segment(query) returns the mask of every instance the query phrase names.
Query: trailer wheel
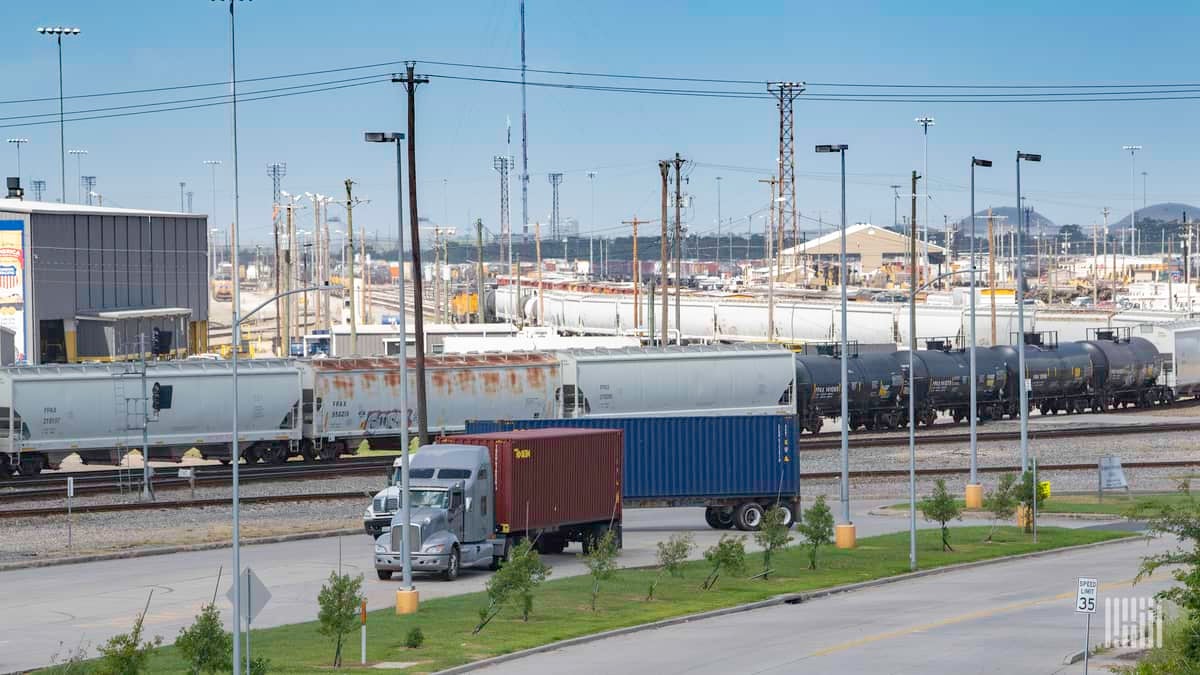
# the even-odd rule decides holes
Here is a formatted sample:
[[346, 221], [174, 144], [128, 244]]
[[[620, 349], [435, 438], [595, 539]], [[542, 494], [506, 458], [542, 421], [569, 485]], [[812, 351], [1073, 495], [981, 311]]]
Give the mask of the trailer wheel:
[[754, 502], [748, 502], [742, 504], [738, 507], [734, 516], [734, 523], [739, 530], [746, 531], [753, 531], [758, 529], [762, 524], [764, 512], [762, 506]]
[[453, 546], [449, 556], [447, 568], [442, 572], [442, 579], [446, 581], [453, 581], [459, 577], [460, 555], [458, 546]]
[[383, 570], [377, 569], [377, 575], [379, 580], [384, 581], [390, 580], [392, 578], [393, 572], [389, 570]]
[[783, 518], [781, 524], [786, 528], [790, 529], [794, 521], [794, 512], [789, 504], [781, 503], [774, 507], [782, 512]]

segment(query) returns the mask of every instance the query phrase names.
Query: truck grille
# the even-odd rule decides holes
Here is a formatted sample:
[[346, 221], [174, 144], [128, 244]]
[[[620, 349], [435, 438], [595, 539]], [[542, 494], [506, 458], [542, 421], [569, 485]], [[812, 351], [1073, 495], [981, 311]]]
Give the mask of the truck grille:
[[[422, 544], [420, 525], [409, 525], [410, 552], [419, 552]], [[390, 546], [391, 550], [398, 552], [402, 550], [402, 532], [399, 528], [393, 527], [390, 532], [391, 539]]]

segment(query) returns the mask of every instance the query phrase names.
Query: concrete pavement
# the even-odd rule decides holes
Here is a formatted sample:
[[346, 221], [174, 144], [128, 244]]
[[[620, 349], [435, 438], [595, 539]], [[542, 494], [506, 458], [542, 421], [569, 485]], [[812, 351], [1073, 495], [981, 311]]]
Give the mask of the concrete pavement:
[[[1131, 588], [1141, 557], [1170, 547], [1173, 541], [1136, 541], [937, 575], [794, 605], [779, 606], [623, 636], [536, 655], [480, 670], [488, 675], [548, 673], [648, 675], [753, 673], [761, 675], [804, 672], [916, 674], [947, 673], [1082, 673], [1082, 666], [1062, 666], [1063, 656], [1083, 648], [1084, 616], [1073, 612], [1077, 576], [1097, 577], [1101, 583], [1100, 598], [1149, 596], [1169, 584], [1164, 574]], [[1102, 609], [1092, 620], [1092, 645], [1103, 637], [1105, 616]]]
[[[46, 665], [63, 644], [74, 647], [81, 640], [94, 646], [112, 635], [128, 630], [152, 588], [154, 595], [146, 621], [147, 631], [172, 640], [218, 589], [218, 604], [228, 623], [230, 611], [224, 596], [230, 584], [231, 551], [224, 549], [123, 560], [105, 561], [38, 569], [14, 570], [0, 573], [0, 582], [8, 590], [0, 601], [0, 673]], [[268, 627], [316, 619], [316, 595], [332, 569], [364, 574], [364, 590], [371, 610], [393, 606], [397, 581], [377, 581], [372, 567], [373, 541], [364, 535], [243, 547], [242, 564], [253, 568], [270, 590], [272, 598], [254, 626]], [[657, 543], [680, 531], [692, 531], [698, 544], [696, 557], [722, 534], [704, 525], [702, 508], [630, 509], [625, 512], [625, 546], [620, 559], [622, 567], [653, 564]], [[869, 516], [868, 511], [895, 500], [854, 502], [853, 511], [860, 537], [908, 529], [907, 517]], [[453, 584], [419, 576], [416, 580], [422, 599], [482, 590], [489, 572], [469, 569]], [[557, 578], [585, 573], [576, 557], [577, 545], [563, 555], [545, 557]], [[1046, 523], [1080, 527], [1093, 524], [1077, 521]], [[218, 569], [224, 568], [220, 588], [216, 589]], [[836, 501], [831, 507], [840, 514]]]

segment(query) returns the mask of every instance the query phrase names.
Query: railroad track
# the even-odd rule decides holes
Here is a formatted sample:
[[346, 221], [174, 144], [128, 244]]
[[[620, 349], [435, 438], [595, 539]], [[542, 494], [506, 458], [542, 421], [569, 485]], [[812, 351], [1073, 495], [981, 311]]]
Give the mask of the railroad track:
[[[1054, 429], [1029, 429], [1029, 440], [1044, 440], [1098, 436], [1191, 432], [1200, 431], [1200, 423], [1189, 422], [1146, 425], [1108, 425], [1092, 427], [1078, 427]], [[892, 447], [906, 445], [909, 439], [906, 434], [893, 434], [885, 436], [872, 436], [852, 435], [850, 441], [851, 449], [878, 447]], [[799, 452], [806, 452], [840, 448], [840, 435], [835, 433], [800, 438], [798, 444]], [[937, 433], [917, 435], [916, 442], [921, 446], [967, 443], [970, 438], [969, 433]], [[984, 442], [1017, 440], [1021, 437], [1019, 431], [977, 431], [977, 441]]]
[[[292, 463], [266, 466], [241, 466], [239, 473], [240, 482], [253, 482], [283, 480], [304, 480], [337, 477], [346, 475], [376, 473], [382, 476], [392, 465], [394, 457], [372, 457], [342, 460], [331, 464]], [[141, 468], [74, 473], [76, 495], [108, 493], [125, 489], [140, 490], [142, 481]], [[50, 477], [43, 476], [26, 479], [15, 484], [20, 488], [0, 493], [0, 504], [33, 499], [64, 498], [66, 489], [66, 474]], [[195, 483], [199, 485], [218, 485], [231, 482], [233, 472], [228, 465], [191, 466], [195, 471]], [[155, 489], [189, 488], [189, 480], [171, 475], [152, 479]], [[155, 467], [155, 472], [164, 472], [163, 467]], [[178, 469], [170, 468], [172, 474]]]
[[[208, 498], [193, 500], [170, 500], [155, 502], [137, 502], [114, 504], [81, 505], [73, 507], [73, 513], [97, 513], [188, 508], [221, 507], [229, 505], [229, 498]], [[305, 501], [331, 501], [349, 499], [369, 499], [372, 495], [369, 491], [351, 492], [310, 493], [285, 495], [242, 497], [241, 504], [266, 504]], [[65, 506], [0, 510], [0, 520], [7, 519], [66, 515]], [[1124, 468], [1129, 470], [1163, 468], [1191, 468], [1200, 466], [1200, 459], [1194, 460], [1156, 461], [1125, 463]], [[908, 477], [908, 469], [850, 471], [850, 479]], [[1038, 465], [1039, 472], [1060, 471], [1097, 471], [1097, 465], [1092, 463]], [[922, 476], [958, 475], [969, 474], [969, 469], [960, 467], [918, 468], [916, 474]], [[801, 471], [802, 480], [838, 479], [840, 472], [805, 472]], [[1018, 473], [1021, 469], [1016, 466], [992, 466], [977, 468], [980, 473]]]

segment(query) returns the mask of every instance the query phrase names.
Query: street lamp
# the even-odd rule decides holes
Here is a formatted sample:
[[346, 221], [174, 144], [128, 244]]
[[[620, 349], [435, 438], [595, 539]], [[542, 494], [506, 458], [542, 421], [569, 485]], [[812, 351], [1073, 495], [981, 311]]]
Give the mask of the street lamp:
[[59, 116], [60, 136], [60, 168], [62, 185], [60, 189], [60, 202], [65, 204], [65, 144], [63, 92], [62, 43], [62, 35], [80, 35], [80, 29], [73, 27], [39, 27], [35, 30], [41, 34], [54, 36], [57, 42], [58, 62], [59, 96], [60, 112]]
[[1135, 152], [1142, 149], [1142, 145], [1123, 145], [1122, 150], [1129, 151], [1131, 160], [1131, 197], [1130, 252], [1133, 257], [1137, 257], [1137, 248], [1136, 241], [1137, 237], [1136, 224], [1136, 169]]
[[410, 550], [410, 519], [409, 446], [407, 389], [407, 343], [405, 290], [403, 250], [404, 246], [403, 220], [402, 157], [401, 145], [406, 136], [402, 133], [390, 132], [366, 132], [364, 136], [364, 141], [374, 143], [394, 143], [396, 151], [397, 216], [398, 252], [398, 290], [399, 308], [397, 324], [400, 335], [401, 348], [398, 354], [400, 369], [400, 397], [403, 410], [401, 432], [401, 454], [402, 470], [401, 483], [402, 503], [401, 508], [403, 524], [401, 549], [402, 567], [402, 593], [412, 593], [414, 600], [416, 591], [413, 587]]
[[209, 216], [211, 223], [216, 223], [216, 190], [215, 186], [216, 180], [216, 169], [223, 163], [219, 160], [204, 160], [203, 164], [209, 167], [211, 171], [211, 187], [210, 189], [212, 204], [211, 212]]
[[848, 442], [849, 435], [848, 380], [847, 291], [848, 269], [846, 255], [846, 221], [845, 156], [849, 146], [845, 144], [828, 145], [815, 145], [815, 153], [836, 153], [840, 154], [841, 178], [841, 210], [840, 271], [839, 276], [841, 301], [840, 353], [841, 382], [840, 386], [841, 404], [841, 499], [843, 506], [843, 523], [837, 526], [836, 544], [838, 548], [853, 548], [855, 544], [855, 527], [851, 519], [849, 495]]
[[[68, 151], [68, 153], [76, 157], [77, 161], [77, 203], [82, 203], [82, 182], [81, 165], [82, 157], [88, 154], [88, 150], [78, 149], [73, 149]], [[63, 179], [65, 181], [65, 173]], [[65, 196], [63, 202], [65, 204]]]
[[21, 162], [20, 151], [21, 145], [29, 142], [29, 139], [25, 138], [10, 138], [6, 141], [11, 144], [15, 145], [16, 149], [17, 165], [17, 176], [19, 180], [21, 176]]
[[1024, 250], [1023, 246], [1024, 214], [1021, 207], [1020, 166], [1022, 160], [1030, 162], [1041, 162], [1042, 155], [1017, 151], [1016, 156], [1016, 178], [1018, 213], [1018, 221], [1015, 250], [1016, 264], [1016, 297], [1018, 309], [1018, 349], [1020, 440], [1020, 461], [1022, 472], [1027, 471], [1028, 461], [1028, 391], [1029, 387], [1026, 368], [1024, 308], [1025, 304], [1024, 289]]
[[966, 508], [980, 508], [982, 504], [982, 487], [979, 483], [977, 472], [977, 378], [976, 351], [977, 346], [976, 327], [976, 247], [975, 167], [991, 168], [993, 164], [991, 160], [980, 159], [973, 156], [971, 167], [971, 231], [970, 254], [970, 301], [969, 305], [970, 325], [969, 333], [970, 349], [970, 406], [970, 475], [965, 494]]
[[926, 115], [913, 120], [922, 127], [924, 143], [923, 177], [926, 182], [924, 205], [924, 211], [921, 224], [922, 256], [922, 262], [925, 267], [929, 266], [928, 244], [929, 240], [929, 218], [928, 159], [928, 128], [935, 125], [935, 119]]

